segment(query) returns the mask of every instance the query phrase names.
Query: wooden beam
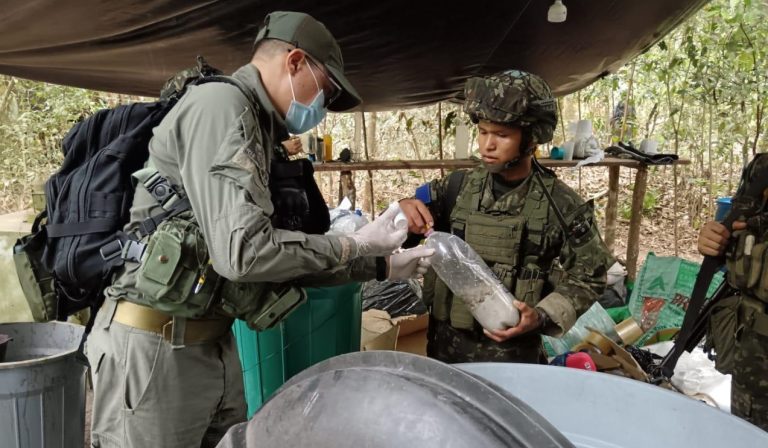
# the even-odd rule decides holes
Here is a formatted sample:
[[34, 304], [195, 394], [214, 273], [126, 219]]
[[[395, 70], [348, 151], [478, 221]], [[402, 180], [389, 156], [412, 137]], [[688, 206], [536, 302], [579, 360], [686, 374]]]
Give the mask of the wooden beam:
[[[443, 146], [443, 128], [442, 117], [443, 119], [442, 112], [442, 101], [438, 105], [438, 132], [439, 154], [439, 159], [442, 160], [444, 159]], [[440, 169], [440, 176], [442, 179], [445, 175], [444, 169]]]
[[642, 220], [643, 203], [646, 191], [648, 171], [646, 165], [642, 165], [637, 169], [633, 191], [631, 214], [627, 246], [627, 264], [628, 278], [634, 282], [637, 272], [637, 264], [639, 253], [639, 237]]
[[[373, 184], [373, 177], [371, 169], [367, 169], [367, 188], [369, 193], [370, 211], [372, 219], [376, 219], [376, 211], [375, 196]], [[363, 111], [362, 116], [362, 127], [364, 148], [366, 161], [370, 162], [370, 157], [368, 141], [367, 128], [365, 114]], [[375, 123], [376, 119], [376, 112], [372, 113], [373, 122]], [[375, 135], [373, 135], [371, 139], [375, 139]], [[375, 130], [375, 125], [373, 127]]]
[[339, 186], [339, 202], [345, 197], [349, 198], [351, 202], [353, 211], [356, 208], [356, 193], [353, 175], [352, 171], [343, 171], [340, 173]]
[[[472, 168], [480, 164], [480, 160], [468, 159], [447, 159], [443, 160], [375, 160], [346, 163], [340, 162], [329, 162], [314, 164], [315, 171], [340, 171], [377, 170], [444, 169]], [[619, 166], [636, 169], [644, 165], [638, 161], [629, 159], [607, 158], [602, 161], [594, 164], [586, 165], [585, 167], [597, 167], [602, 166], [606, 167]], [[538, 160], [543, 166], [551, 168], [565, 168], [577, 166], [578, 160], [569, 161], [548, 159], [544, 158]], [[682, 159], [677, 161], [675, 165], [690, 165], [690, 160]]]
[[618, 195], [620, 166], [610, 166], [609, 171], [608, 200], [607, 203], [605, 221], [605, 242], [608, 248], [613, 252], [615, 242], [616, 230], [616, 224], [618, 204]]

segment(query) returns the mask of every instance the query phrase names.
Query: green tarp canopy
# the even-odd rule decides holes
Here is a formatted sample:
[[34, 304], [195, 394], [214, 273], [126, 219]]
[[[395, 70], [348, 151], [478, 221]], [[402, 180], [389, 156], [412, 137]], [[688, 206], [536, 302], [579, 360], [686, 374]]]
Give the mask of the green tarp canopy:
[[203, 55], [213, 65], [229, 73], [248, 60], [257, 29], [265, 14], [273, 10], [306, 11], [325, 23], [340, 42], [350, 78], [364, 98], [364, 110], [380, 110], [427, 104], [455, 97], [468, 77], [513, 68], [528, 70], [542, 75], [559, 95], [581, 89], [636, 57], [705, 4], [706, 0], [563, 0], [568, 9], [567, 22], [556, 24], [547, 22], [547, 12], [553, 0], [479, 0], [463, 2], [424, 0], [388, 0], [376, 2], [355, 0], [317, 1], [168, 0], [4, 0], [0, 17], [0, 73], [85, 88], [156, 97], [161, 84], [175, 71], [193, 65], [196, 55]]

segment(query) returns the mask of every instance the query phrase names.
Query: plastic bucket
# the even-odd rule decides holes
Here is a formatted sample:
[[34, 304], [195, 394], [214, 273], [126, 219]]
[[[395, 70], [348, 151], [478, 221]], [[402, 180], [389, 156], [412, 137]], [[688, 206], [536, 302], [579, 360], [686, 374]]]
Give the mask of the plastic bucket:
[[285, 381], [310, 366], [337, 355], [360, 350], [362, 304], [361, 295], [362, 285], [356, 282], [335, 287], [321, 288], [306, 288], [308, 300], [274, 328], [260, 332], [249, 329], [243, 321], [237, 321], [233, 328], [242, 365], [246, 398], [250, 417]]
[[10, 336], [13, 340], [8, 343], [5, 362], [0, 363], [0, 447], [7, 448], [35, 447], [50, 448], [60, 447], [65, 448], [84, 446], [85, 398], [85, 379], [86, 367], [75, 358], [84, 327], [61, 322], [43, 323], [24, 323], [0, 324], [0, 333]]

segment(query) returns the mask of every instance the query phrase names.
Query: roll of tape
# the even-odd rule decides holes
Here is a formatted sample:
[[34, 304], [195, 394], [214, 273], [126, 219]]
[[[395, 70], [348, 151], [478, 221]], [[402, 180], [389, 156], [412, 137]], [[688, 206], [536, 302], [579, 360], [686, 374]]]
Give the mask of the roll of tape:
[[642, 329], [634, 319], [631, 317], [621, 322], [614, 327], [621, 341], [626, 345], [631, 345], [641, 338], [644, 333]]
[[610, 340], [595, 330], [590, 328], [586, 328], [589, 330], [583, 341], [588, 343], [597, 349], [601, 354], [610, 355], [614, 352]]

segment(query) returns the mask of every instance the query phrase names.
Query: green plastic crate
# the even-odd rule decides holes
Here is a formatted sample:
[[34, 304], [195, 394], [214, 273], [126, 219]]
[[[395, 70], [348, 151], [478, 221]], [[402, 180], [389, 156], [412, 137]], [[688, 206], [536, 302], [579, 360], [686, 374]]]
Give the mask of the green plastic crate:
[[233, 327], [243, 371], [245, 391], [249, 417], [286, 381], [294, 375], [314, 364], [337, 355], [360, 350], [362, 304], [361, 293], [362, 285], [356, 282], [335, 287], [321, 288], [306, 288], [308, 300], [276, 327], [262, 332], [251, 331], [243, 321], [236, 321]]

